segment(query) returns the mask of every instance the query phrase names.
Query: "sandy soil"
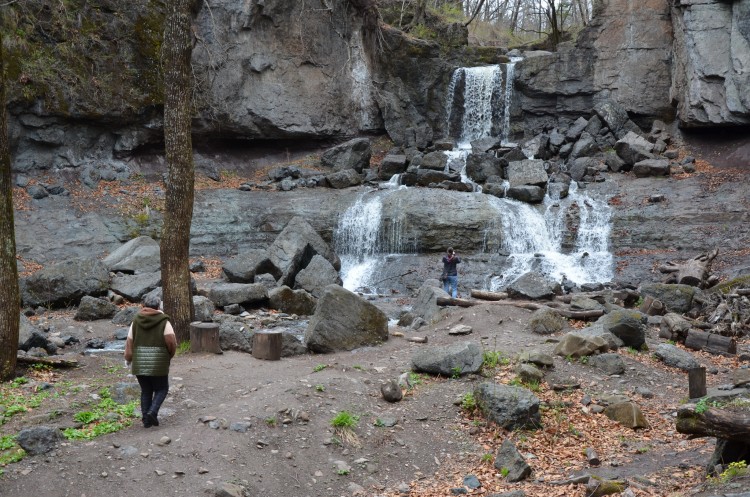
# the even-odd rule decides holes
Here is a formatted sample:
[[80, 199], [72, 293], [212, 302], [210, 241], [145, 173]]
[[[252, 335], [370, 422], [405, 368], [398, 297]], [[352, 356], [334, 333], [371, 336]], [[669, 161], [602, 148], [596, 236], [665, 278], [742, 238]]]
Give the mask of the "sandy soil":
[[[632, 495], [712, 495], [721, 489], [698, 487], [705, 480], [704, 467], [713, 449], [713, 439], [689, 440], [674, 430], [673, 415], [687, 396], [687, 377], [683, 372], [661, 365], [646, 353], [619, 351], [629, 368], [624, 375], [612, 378], [583, 363], [559, 357], [546, 377], [577, 382], [582, 388], [566, 393], [554, 392], [544, 383], [537, 394], [548, 404], [543, 415], [544, 431], [507, 433], [486, 423], [480, 414], [464, 411], [456, 402], [481, 381], [511, 381], [517, 353], [535, 348], [551, 352], [556, 337], [543, 337], [524, 330], [530, 311], [503, 305], [490, 304], [469, 308], [451, 308], [441, 322], [413, 333], [393, 326], [390, 331], [428, 337], [428, 345], [410, 343], [396, 335], [380, 346], [326, 355], [307, 355], [262, 362], [245, 353], [181, 354], [172, 362], [170, 394], [162, 409], [160, 426], [145, 429], [137, 418], [129, 428], [88, 441], [67, 441], [47, 455], [29, 457], [7, 466], [0, 480], [0, 495], [101, 496], [226, 495], [215, 492], [225, 483], [241, 485], [249, 496], [301, 496], [395, 495], [409, 488], [412, 496], [449, 495], [469, 473], [478, 476], [483, 486], [472, 495], [523, 489], [528, 496], [585, 495], [584, 486], [549, 484], [582, 473], [627, 479]], [[50, 318], [51, 331], [80, 336], [82, 344], [70, 351], [81, 363], [80, 368], [41, 374], [25, 371], [34, 380], [23, 387], [33, 389], [41, 380], [52, 383], [57, 396], [32, 411], [15, 416], [1, 428], [4, 435], [38, 423], [63, 427], [74, 426], [73, 414], [84, 408], [100, 388], [131, 380], [119, 354], [81, 355], [85, 341], [96, 336], [110, 340], [117, 327], [107, 321], [80, 323], [61, 313]], [[511, 359], [509, 364], [487, 373], [454, 379], [420, 376], [401, 402], [392, 404], [381, 399], [380, 384], [410, 370], [412, 354], [422, 347], [447, 344], [462, 340], [474, 341]], [[593, 398], [618, 391], [627, 394], [643, 407], [652, 429], [635, 431], [616, 426], [603, 415], [588, 413], [579, 400], [585, 393]], [[512, 438], [535, 471], [528, 481], [509, 485], [492, 465], [492, 457], [505, 437]], [[736, 362], [698, 354], [698, 359], [710, 369], [709, 386], [723, 384]], [[359, 416], [358, 424], [350, 434], [335, 433], [330, 420], [343, 410]], [[594, 446], [603, 462], [597, 467], [589, 467], [581, 451]], [[463, 337], [449, 336], [446, 331], [457, 323], [471, 325], [473, 333]], [[385, 298], [375, 302], [392, 314], [400, 306]], [[638, 386], [653, 392], [653, 399], [633, 393]], [[649, 331], [648, 343], [652, 346], [658, 341], [656, 328]], [[235, 431], [234, 423], [250, 423], [245, 432]]]

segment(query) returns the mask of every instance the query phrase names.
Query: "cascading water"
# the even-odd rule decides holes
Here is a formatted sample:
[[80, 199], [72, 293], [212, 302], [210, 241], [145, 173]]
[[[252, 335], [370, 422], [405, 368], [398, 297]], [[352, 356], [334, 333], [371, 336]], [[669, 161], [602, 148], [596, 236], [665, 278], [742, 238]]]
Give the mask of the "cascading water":
[[380, 185], [385, 189], [377, 191], [368, 190], [360, 194], [356, 201], [341, 215], [333, 237], [334, 247], [341, 260], [341, 275], [343, 287], [349, 290], [354, 291], [377, 285], [378, 281], [373, 281], [373, 277], [386, 258], [394, 254], [401, 254], [415, 251], [415, 244], [402, 236], [402, 221], [398, 218], [389, 219], [387, 223], [383, 223], [383, 199], [397, 189], [407, 188], [398, 184], [398, 176], [394, 176], [389, 182]]
[[447, 106], [448, 129], [458, 109], [454, 109], [455, 93], [460, 81], [463, 80], [463, 95], [462, 104], [455, 107], [462, 107], [462, 113], [460, 117], [460, 133], [458, 144], [458, 149], [470, 149], [470, 142], [476, 139], [491, 136], [496, 106], [495, 101], [502, 86], [502, 73], [499, 65], [481, 67], [461, 68], [454, 71], [449, 88], [449, 100]]
[[513, 87], [515, 76], [515, 64], [523, 58], [518, 57], [511, 57], [510, 61], [506, 66], [506, 82], [504, 96], [503, 123], [502, 130], [502, 143], [505, 145], [511, 145], [510, 139], [510, 126], [511, 108], [513, 91]]
[[[609, 243], [611, 208], [605, 202], [592, 199], [578, 192], [576, 184], [572, 182], [568, 198], [553, 201], [548, 195], [543, 203], [544, 213], [528, 204], [509, 199], [491, 198], [491, 202], [499, 211], [502, 233], [502, 251], [507, 254], [507, 263], [502, 274], [490, 277], [489, 288], [493, 291], [504, 288], [526, 272], [534, 270], [556, 281], [568, 280], [576, 284], [605, 282], [611, 280], [613, 275], [613, 258], [608, 249]], [[564, 238], [567, 231], [566, 219], [577, 214], [577, 224], [574, 247], [568, 254], [563, 251]]]

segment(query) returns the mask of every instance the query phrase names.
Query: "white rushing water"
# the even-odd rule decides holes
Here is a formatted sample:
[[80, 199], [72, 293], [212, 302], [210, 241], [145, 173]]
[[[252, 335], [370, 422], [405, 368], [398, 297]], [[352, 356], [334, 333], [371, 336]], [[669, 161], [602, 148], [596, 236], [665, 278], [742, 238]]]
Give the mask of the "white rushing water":
[[[455, 112], [462, 112], [461, 119], [461, 134], [458, 138], [458, 148], [470, 148], [469, 143], [473, 140], [490, 136], [492, 131], [493, 103], [492, 99], [494, 92], [502, 86], [502, 73], [499, 65], [491, 65], [491, 66], [460, 68], [454, 71], [449, 87], [446, 114], [449, 124]], [[464, 78], [463, 107], [459, 109], [454, 109], [454, 98], [455, 88], [458, 82], [462, 77]]]
[[[534, 270], [557, 281], [568, 280], [578, 284], [607, 282], [613, 278], [613, 257], [609, 249], [609, 242], [611, 209], [606, 202], [595, 200], [577, 190], [576, 184], [572, 182], [568, 198], [554, 200], [547, 196], [542, 206], [536, 207], [516, 200], [492, 198], [491, 202], [498, 209], [502, 230], [502, 252], [508, 254], [506, 265], [501, 269], [502, 274], [490, 278], [489, 288], [493, 291], [504, 288], [528, 271]], [[574, 236], [574, 247], [568, 252], [564, 251], [563, 244], [566, 234]], [[574, 233], [568, 233], [567, 217], [577, 217], [577, 228]]]
[[515, 76], [515, 64], [523, 59], [519, 57], [511, 57], [510, 61], [506, 66], [506, 83], [504, 93], [503, 125], [502, 128], [502, 143], [505, 145], [513, 145], [510, 141], [510, 127], [511, 109], [513, 92], [513, 88]]
[[380, 184], [382, 190], [369, 190], [361, 193], [352, 205], [341, 216], [333, 235], [334, 247], [341, 260], [341, 275], [343, 287], [351, 291], [356, 291], [377, 283], [378, 268], [385, 263], [385, 259], [391, 255], [414, 252], [415, 248], [414, 244], [402, 236], [402, 223], [400, 218], [390, 218], [388, 223], [383, 223], [383, 199], [398, 189], [405, 189], [405, 186], [399, 186], [399, 176], [395, 175], [389, 182]]

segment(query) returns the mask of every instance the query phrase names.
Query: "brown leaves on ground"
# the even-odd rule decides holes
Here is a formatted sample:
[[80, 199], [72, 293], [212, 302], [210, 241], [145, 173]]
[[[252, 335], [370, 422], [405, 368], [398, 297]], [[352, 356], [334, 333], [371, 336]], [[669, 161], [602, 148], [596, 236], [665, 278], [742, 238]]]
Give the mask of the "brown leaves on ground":
[[[689, 440], [687, 436], [676, 432], [672, 415], [680, 406], [665, 403], [663, 398], [638, 398], [637, 402], [650, 425], [650, 429], [634, 430], [620, 425], [602, 414], [596, 414], [581, 402], [585, 394], [580, 390], [555, 391], [542, 384], [534, 392], [541, 401], [542, 429], [507, 431], [484, 419], [478, 410], [459, 415], [453, 428], [464, 431], [472, 437], [477, 448], [475, 453], [440, 462], [440, 469], [433, 476], [424, 476], [411, 483], [411, 495], [417, 497], [452, 496], [451, 488], [464, 487], [463, 478], [471, 473], [481, 481], [482, 487], [468, 491], [468, 495], [485, 495], [522, 489], [528, 497], [569, 497], [586, 495], [585, 485], [563, 484], [575, 473], [597, 473], [597, 468], [589, 466], [585, 453], [586, 448], [595, 450], [603, 466], [623, 466], [637, 457], [651, 457], [642, 473], [625, 478], [634, 496], [684, 495], [705, 481], [704, 467], [663, 463], [665, 453], [674, 453], [678, 444], [681, 451], [694, 450], [703, 453], [707, 461], [713, 449], [712, 440], [704, 438]], [[512, 440], [533, 470], [533, 476], [520, 483], [507, 483], [501, 471], [494, 467], [494, 456], [505, 438]], [[703, 362], [725, 369], [739, 367], [737, 358], [718, 356], [699, 351], [690, 351]], [[647, 353], [626, 353], [628, 357], [656, 370], [671, 369]], [[506, 384], [513, 382], [516, 375], [512, 363], [497, 370], [493, 381]], [[589, 381], [585, 378], [577, 378], [583, 385]]]

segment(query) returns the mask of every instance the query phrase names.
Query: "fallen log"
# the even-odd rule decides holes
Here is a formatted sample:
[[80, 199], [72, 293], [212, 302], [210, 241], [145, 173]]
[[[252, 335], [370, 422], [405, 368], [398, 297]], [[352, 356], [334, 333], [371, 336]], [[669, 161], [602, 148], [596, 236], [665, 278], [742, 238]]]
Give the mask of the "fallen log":
[[713, 260], [718, 254], [718, 249], [715, 249], [708, 253], [699, 255], [682, 263], [669, 262], [658, 269], [661, 273], [670, 273], [665, 282], [683, 284], [703, 288], [707, 287], [710, 274], [711, 265]]
[[709, 408], [699, 413], [695, 406], [684, 406], [678, 410], [676, 428], [679, 433], [691, 435], [690, 438], [709, 437], [714, 437], [729, 440], [750, 440], [750, 412], [743, 410]]
[[736, 355], [736, 341], [733, 337], [728, 337], [715, 333], [709, 333], [693, 329], [690, 329], [685, 338], [685, 346], [694, 350], [700, 350], [719, 355]]
[[17, 363], [22, 364], [42, 364], [54, 367], [74, 368], [79, 366], [79, 361], [72, 359], [67, 359], [51, 357], [32, 357], [24, 355], [17, 355]]
[[508, 298], [508, 294], [504, 292], [494, 292], [475, 289], [472, 289], [470, 293], [471, 297], [477, 299], [492, 301], [504, 300]]
[[559, 308], [557, 303], [550, 302], [543, 304], [533, 302], [515, 301], [483, 301], [445, 297], [437, 297], [436, 302], [438, 306], [451, 306], [470, 307], [478, 305], [507, 305], [530, 310], [536, 310], [547, 307], [552, 308], [561, 315], [567, 318], [582, 320], [593, 318], [598, 318], [604, 314], [604, 310], [575, 311]]

